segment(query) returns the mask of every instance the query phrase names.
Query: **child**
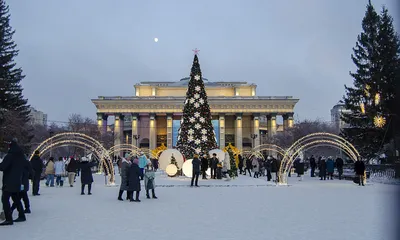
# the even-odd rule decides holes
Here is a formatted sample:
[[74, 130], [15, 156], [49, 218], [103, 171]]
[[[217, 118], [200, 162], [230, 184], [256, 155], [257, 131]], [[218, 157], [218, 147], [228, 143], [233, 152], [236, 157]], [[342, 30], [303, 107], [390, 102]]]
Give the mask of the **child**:
[[144, 180], [146, 193], [147, 199], [150, 199], [149, 191], [151, 188], [152, 192], [152, 197], [153, 199], [157, 199], [156, 195], [155, 194], [155, 172], [153, 169], [151, 164], [148, 164], [144, 175]]

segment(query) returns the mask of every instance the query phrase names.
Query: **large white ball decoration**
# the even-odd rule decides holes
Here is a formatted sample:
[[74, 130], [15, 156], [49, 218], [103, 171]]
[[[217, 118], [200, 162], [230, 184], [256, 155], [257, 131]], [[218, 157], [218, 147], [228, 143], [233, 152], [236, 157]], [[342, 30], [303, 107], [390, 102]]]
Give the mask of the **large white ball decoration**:
[[177, 150], [175, 149], [168, 149], [164, 151], [163, 151], [160, 156], [158, 160], [159, 162], [159, 167], [160, 169], [165, 171], [167, 167], [171, 162], [171, 158], [172, 154], [173, 154], [177, 162], [178, 167], [181, 168], [182, 168], [184, 161], [183, 155]]
[[171, 177], [176, 175], [178, 171], [177, 167], [173, 164], [169, 164], [166, 168], [166, 170], [165, 170], [167, 174], [167, 175]]
[[183, 165], [182, 168], [183, 173], [186, 177], [190, 178], [192, 177], [193, 169], [192, 163], [192, 159], [188, 159], [190, 160], [186, 160]]
[[218, 157], [219, 161], [223, 161], [225, 157], [225, 152], [223, 150], [219, 149], [214, 149], [210, 151], [209, 153], [210, 157], [212, 157], [214, 152], [215, 153], [217, 154], [217, 159]]

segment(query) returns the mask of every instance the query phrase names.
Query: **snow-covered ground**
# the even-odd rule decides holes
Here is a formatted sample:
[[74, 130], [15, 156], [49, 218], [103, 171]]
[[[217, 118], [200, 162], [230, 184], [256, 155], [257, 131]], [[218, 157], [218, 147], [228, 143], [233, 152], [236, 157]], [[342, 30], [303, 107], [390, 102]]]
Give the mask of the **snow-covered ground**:
[[36, 240], [43, 239], [60, 240], [83, 239], [87, 240], [134, 239], [202, 240], [206, 239], [297, 240], [393, 240], [393, 212], [391, 208], [394, 204], [396, 186], [374, 183], [362, 188], [349, 181], [330, 180], [320, 181], [316, 178], [306, 178], [300, 183], [295, 176], [288, 179], [291, 186], [272, 186], [263, 179], [255, 179], [243, 176], [231, 181], [212, 180], [200, 181], [201, 188], [189, 188], [189, 179], [172, 179], [160, 174], [155, 183], [160, 186], [155, 190], [160, 199], [145, 199], [144, 194], [141, 195], [142, 203], [121, 202], [117, 201], [118, 187], [104, 187], [104, 177], [96, 175], [92, 196], [81, 196], [79, 186], [58, 188], [41, 187], [41, 197], [31, 197], [32, 214], [28, 215], [28, 222], [17, 223], [12, 226], [0, 228], [0, 239], [25, 240]]

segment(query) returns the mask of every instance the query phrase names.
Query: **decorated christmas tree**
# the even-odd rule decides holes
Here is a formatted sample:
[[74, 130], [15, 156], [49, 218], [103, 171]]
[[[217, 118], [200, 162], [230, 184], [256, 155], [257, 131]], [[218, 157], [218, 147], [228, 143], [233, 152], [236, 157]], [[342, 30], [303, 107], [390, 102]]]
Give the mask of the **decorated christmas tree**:
[[170, 164], [176, 165], [175, 166], [177, 167], [178, 171], [179, 169], [176, 159], [173, 154], [171, 155]]
[[228, 170], [228, 173], [230, 178], [234, 178], [237, 177], [237, 168], [235, 159], [233, 151], [230, 149], [226, 150], [228, 151], [230, 159], [230, 170]]
[[206, 153], [210, 150], [218, 148], [217, 145], [215, 135], [213, 128], [211, 114], [203, 81], [197, 54], [198, 50], [196, 48], [192, 67], [191, 70], [187, 93], [183, 111], [183, 115], [177, 143], [177, 148], [187, 159], [192, 158], [194, 154]]

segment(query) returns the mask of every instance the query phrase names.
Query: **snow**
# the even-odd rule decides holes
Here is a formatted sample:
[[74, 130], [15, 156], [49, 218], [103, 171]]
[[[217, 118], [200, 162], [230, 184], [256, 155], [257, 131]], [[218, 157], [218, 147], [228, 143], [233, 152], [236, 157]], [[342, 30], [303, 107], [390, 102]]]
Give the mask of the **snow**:
[[141, 194], [142, 203], [120, 202], [116, 200], [119, 187], [104, 187], [104, 176], [96, 175], [92, 196], [80, 196], [79, 177], [75, 187], [51, 188], [41, 187], [41, 196], [37, 197], [30, 196], [33, 214], [27, 215], [28, 221], [23, 223], [16, 223], [12, 226], [0, 228], [0, 239], [26, 240], [55, 239], [59, 240], [82, 239], [88, 240], [123, 239], [127, 237], [134, 239], [172, 239], [176, 240], [221, 239], [322, 240], [336, 240], [340, 239], [359, 240], [391, 240], [394, 227], [392, 223], [393, 217], [390, 207], [395, 204], [389, 200], [395, 198], [395, 186], [385, 184], [371, 183], [363, 188], [348, 181], [331, 180], [320, 181], [316, 178], [305, 177], [303, 181], [298, 181], [297, 177], [288, 178], [290, 186], [275, 186], [262, 178], [258, 179], [242, 176], [232, 181], [216, 180], [199, 180], [200, 188], [188, 188], [190, 179], [182, 177], [173, 179], [158, 173], [156, 181], [157, 186], [156, 193], [159, 199], [147, 199]]

